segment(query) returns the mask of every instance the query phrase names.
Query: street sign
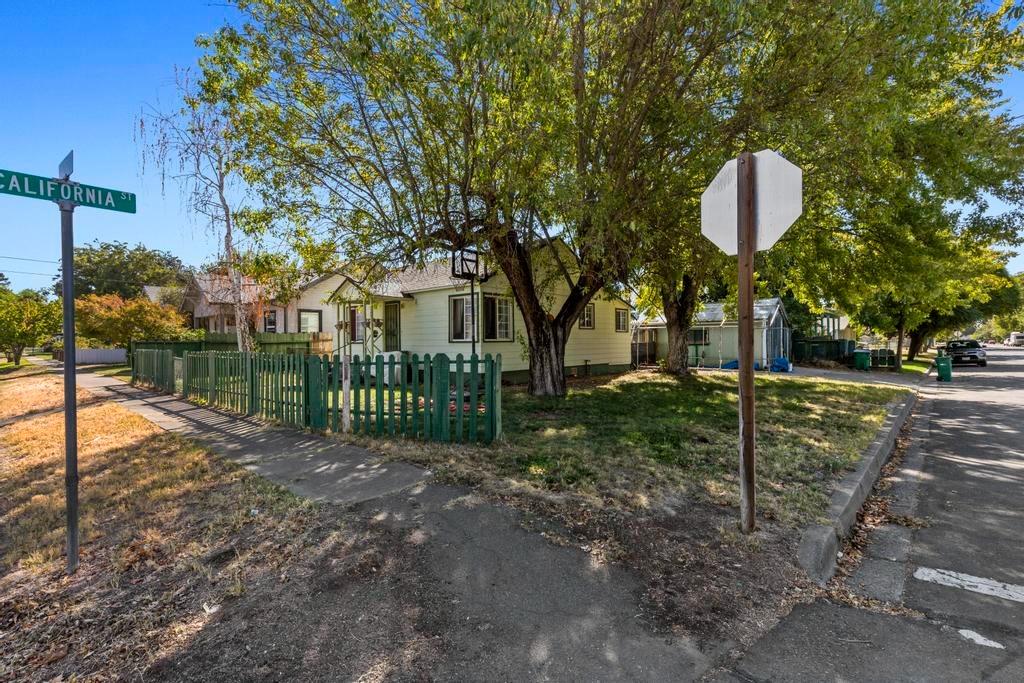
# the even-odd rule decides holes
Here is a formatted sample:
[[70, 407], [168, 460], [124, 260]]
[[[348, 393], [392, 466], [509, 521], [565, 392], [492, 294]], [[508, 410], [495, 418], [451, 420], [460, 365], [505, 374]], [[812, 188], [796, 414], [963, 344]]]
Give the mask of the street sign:
[[[802, 170], [772, 150], [763, 150], [753, 155], [756, 168], [755, 209], [756, 249], [760, 251], [769, 250], [802, 213]], [[725, 163], [701, 197], [701, 232], [728, 255], [737, 255], [737, 159]]]
[[739, 396], [740, 528], [746, 534], [755, 529], [755, 453], [756, 445], [754, 393], [754, 333], [753, 328], [754, 268], [756, 251], [770, 249], [802, 212], [802, 171], [771, 149], [754, 154], [746, 152], [725, 164], [701, 197], [701, 232], [728, 255], [738, 255], [738, 326]]
[[136, 198], [133, 193], [81, 184], [50, 178], [0, 169], [0, 193], [58, 202], [66, 202], [79, 206], [103, 209], [128, 213], [136, 213]]
[[64, 386], [65, 472], [67, 528], [67, 573], [74, 574], [78, 567], [79, 545], [77, 410], [76, 401], [76, 348], [74, 310], [73, 214], [76, 207], [81, 206], [131, 213], [136, 213], [136, 199], [133, 193], [79, 184], [69, 180], [73, 170], [73, 150], [59, 163], [58, 178], [49, 178], [0, 169], [0, 193], [56, 202], [60, 211], [61, 225], [61, 251], [64, 359], [63, 364]]
[[69, 180], [70, 176], [73, 172], [73, 150], [71, 150], [59, 165], [58, 176], [59, 179], [65, 181]]

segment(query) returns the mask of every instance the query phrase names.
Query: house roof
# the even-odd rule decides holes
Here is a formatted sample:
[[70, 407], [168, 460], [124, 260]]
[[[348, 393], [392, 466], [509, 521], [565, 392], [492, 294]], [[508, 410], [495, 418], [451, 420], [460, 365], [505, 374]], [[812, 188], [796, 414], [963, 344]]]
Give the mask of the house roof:
[[161, 297], [164, 291], [170, 288], [164, 286], [148, 285], [144, 285], [142, 289], [144, 294], [151, 302], [160, 303]]
[[[427, 263], [422, 266], [410, 266], [389, 274], [383, 279], [371, 285], [367, 288], [350, 278], [346, 278], [346, 282], [350, 283], [359, 290], [368, 290], [371, 295], [387, 298], [398, 298], [418, 292], [436, 289], [451, 288], [465, 285], [466, 281], [451, 276], [451, 267], [449, 261], [440, 260]], [[344, 287], [344, 282], [338, 289]]]
[[[229, 304], [233, 302], [231, 282], [226, 274], [212, 273], [200, 273], [193, 276], [193, 285], [199, 291], [204, 294], [210, 304]], [[263, 288], [250, 277], [242, 276], [241, 281], [241, 292], [243, 302], [249, 304], [259, 301], [263, 293]]]
[[[703, 325], [720, 324], [724, 322], [735, 322], [735, 320], [728, 318], [725, 312], [725, 306], [723, 302], [711, 302], [706, 304], [695, 314], [694, 325]], [[782, 307], [781, 300], [776, 297], [761, 299], [754, 301], [754, 321], [771, 320]], [[664, 327], [666, 323], [664, 315], [659, 315], [640, 322], [640, 327]]]

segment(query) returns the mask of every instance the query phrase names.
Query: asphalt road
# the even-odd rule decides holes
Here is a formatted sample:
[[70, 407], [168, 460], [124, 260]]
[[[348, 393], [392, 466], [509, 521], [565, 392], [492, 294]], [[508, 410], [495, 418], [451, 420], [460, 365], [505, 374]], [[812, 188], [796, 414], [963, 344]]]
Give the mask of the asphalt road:
[[926, 382], [922, 402], [915, 419], [912, 445], [889, 493], [891, 512], [927, 523], [921, 529], [890, 523], [871, 534], [862, 565], [846, 582], [853, 591], [914, 612], [906, 615], [880, 609], [864, 609], [822, 600], [796, 608], [715, 681], [1024, 681], [1024, 349], [993, 349], [986, 368], [955, 366], [953, 383]]

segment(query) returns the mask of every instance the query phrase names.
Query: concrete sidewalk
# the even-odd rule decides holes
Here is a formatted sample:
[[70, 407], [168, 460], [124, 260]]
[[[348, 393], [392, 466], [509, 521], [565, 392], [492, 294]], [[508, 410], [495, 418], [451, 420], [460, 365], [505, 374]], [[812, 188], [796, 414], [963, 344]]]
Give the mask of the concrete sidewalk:
[[178, 397], [141, 390], [116, 379], [79, 370], [77, 377], [79, 386], [117, 403], [168, 431], [182, 434], [205, 444], [249, 470], [286, 487], [297, 495], [319, 501], [343, 504], [359, 503], [399, 491], [429, 479], [431, 472], [409, 464], [383, 461], [365, 449], [288, 428], [275, 428], [255, 419], [194, 405]]
[[[417, 548], [441, 611], [420, 615], [423, 620], [445, 625], [446, 655], [430, 672], [434, 680], [595, 680], [672, 681], [695, 680], [708, 670], [724, 644], [711, 642], [697, 643], [685, 637], [652, 633], [641, 619], [637, 598], [644, 584], [628, 569], [599, 562], [586, 552], [553, 543], [532, 530], [523, 512], [484, 500], [468, 489], [430, 483], [428, 471], [406, 464], [379, 461], [367, 450], [286, 428], [277, 429], [245, 417], [195, 406], [175, 397], [140, 390], [115, 379], [78, 372], [80, 386], [102, 395], [168, 430], [191, 437], [298, 494], [323, 501], [354, 504], [352, 511], [375, 524], [395, 528]], [[211, 679], [226, 680], [237, 674], [237, 664], [214, 648], [188, 653], [204, 662]], [[319, 644], [298, 642], [292, 646], [315, 653]], [[167, 679], [184, 681], [171, 670]]]
[[[1024, 477], [1024, 357], [1019, 350], [991, 351], [987, 368], [956, 368], [952, 384], [926, 383], [910, 443], [901, 466], [889, 479], [890, 486], [883, 494], [893, 521], [869, 532], [862, 561], [844, 584], [851, 592], [877, 600], [894, 610], [838, 604], [822, 599], [798, 607], [714, 680], [719, 681], [973, 681], [1024, 681], [1024, 547], [1019, 538], [1024, 519], [1021, 493]], [[900, 515], [920, 523], [920, 529], [897, 524]]]

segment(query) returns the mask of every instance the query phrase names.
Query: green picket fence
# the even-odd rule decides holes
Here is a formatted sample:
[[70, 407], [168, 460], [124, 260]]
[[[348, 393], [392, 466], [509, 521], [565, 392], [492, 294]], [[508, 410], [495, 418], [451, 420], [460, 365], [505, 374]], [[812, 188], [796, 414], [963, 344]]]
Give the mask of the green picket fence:
[[186, 352], [182, 359], [183, 393], [188, 399], [298, 427], [368, 435], [404, 437], [449, 442], [490, 442], [501, 436], [501, 356], [456, 356], [453, 360], [444, 354], [356, 357], [230, 352]]
[[175, 383], [174, 358], [172, 350], [138, 349], [135, 353], [132, 368], [132, 383], [151, 387], [166, 393], [175, 393], [176, 389]]

